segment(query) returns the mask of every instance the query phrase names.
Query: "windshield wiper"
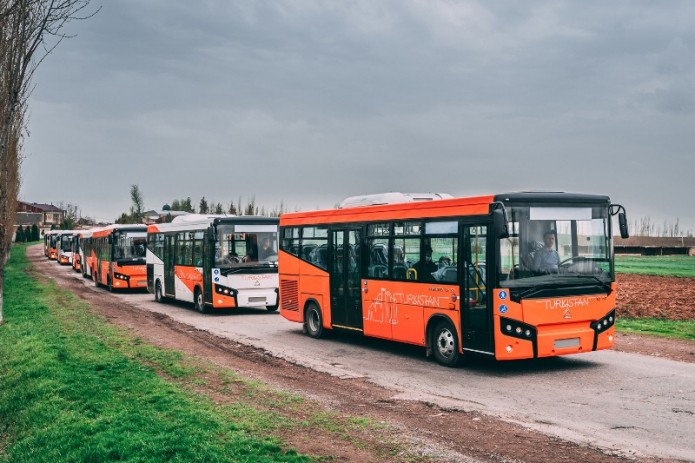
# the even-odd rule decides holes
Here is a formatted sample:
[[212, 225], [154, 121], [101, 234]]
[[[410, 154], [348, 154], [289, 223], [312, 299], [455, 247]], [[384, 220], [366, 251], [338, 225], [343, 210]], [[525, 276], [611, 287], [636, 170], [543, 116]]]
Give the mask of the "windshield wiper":
[[520, 292], [517, 296], [519, 300], [536, 294], [545, 290], [549, 288], [557, 287], [557, 284], [545, 284], [543, 285], [539, 285], [532, 287]]

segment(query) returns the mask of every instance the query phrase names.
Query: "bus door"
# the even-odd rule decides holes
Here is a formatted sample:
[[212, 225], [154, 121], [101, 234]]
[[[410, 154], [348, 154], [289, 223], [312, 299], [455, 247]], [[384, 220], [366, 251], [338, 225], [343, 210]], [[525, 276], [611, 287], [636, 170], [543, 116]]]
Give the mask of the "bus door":
[[175, 261], [175, 235], [165, 235], [164, 250], [163, 261], [164, 265], [164, 293], [169, 296], [175, 296], [175, 267], [174, 269]]
[[362, 331], [363, 327], [361, 296], [361, 282], [359, 245], [361, 241], [361, 230], [335, 229], [332, 231], [331, 251], [329, 259], [331, 310], [332, 326], [355, 329]]
[[464, 270], [461, 282], [461, 315], [462, 345], [463, 349], [487, 353], [494, 353], [491, 293], [488, 289], [488, 271], [491, 267], [487, 261], [488, 254], [487, 225], [465, 225], [463, 232], [464, 236], [462, 249]]

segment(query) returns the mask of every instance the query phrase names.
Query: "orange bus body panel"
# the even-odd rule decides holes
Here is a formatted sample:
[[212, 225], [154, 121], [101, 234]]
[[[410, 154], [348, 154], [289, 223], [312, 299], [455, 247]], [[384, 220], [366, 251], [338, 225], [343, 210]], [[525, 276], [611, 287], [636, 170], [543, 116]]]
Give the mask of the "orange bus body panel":
[[317, 211], [290, 213], [282, 214], [280, 221], [282, 227], [293, 226], [322, 224], [378, 221], [387, 220], [404, 220], [421, 218], [425, 217], [430, 218], [456, 216], [462, 216], [489, 215], [490, 205], [494, 201], [494, 196], [482, 196], [480, 197], [447, 199], [443, 200], [389, 204], [388, 205]]
[[197, 286], [201, 288], [203, 287], [203, 275], [195, 267], [185, 266], [174, 266], [175, 277], [193, 293], [196, 287]]

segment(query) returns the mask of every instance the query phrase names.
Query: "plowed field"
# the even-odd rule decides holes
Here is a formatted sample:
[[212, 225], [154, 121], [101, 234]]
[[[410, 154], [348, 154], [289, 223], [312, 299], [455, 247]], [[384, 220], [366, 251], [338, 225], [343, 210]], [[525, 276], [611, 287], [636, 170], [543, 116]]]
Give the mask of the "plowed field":
[[676, 320], [695, 320], [695, 278], [666, 277], [625, 274], [617, 274], [617, 281], [619, 286], [617, 304], [618, 316], [641, 317], [652, 317]]

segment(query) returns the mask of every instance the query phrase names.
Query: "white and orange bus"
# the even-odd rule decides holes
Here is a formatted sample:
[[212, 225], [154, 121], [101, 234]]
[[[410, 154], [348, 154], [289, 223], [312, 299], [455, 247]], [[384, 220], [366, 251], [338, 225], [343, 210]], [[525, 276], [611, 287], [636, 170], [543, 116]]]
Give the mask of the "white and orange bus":
[[60, 230], [57, 234], [57, 238], [56, 242], [57, 248], [57, 262], [61, 265], [71, 265], [73, 256], [72, 249], [72, 239], [75, 233], [73, 230]]
[[149, 225], [148, 230], [148, 246], [147, 257], [148, 289], [153, 294], [156, 301], [161, 302], [166, 298], [190, 302], [203, 314], [215, 309], [226, 309], [240, 307], [260, 307], [274, 312], [278, 307], [278, 293], [277, 244], [278, 218], [247, 216], [219, 216], [189, 215], [179, 217], [170, 223]]
[[92, 231], [91, 246], [94, 256], [91, 263], [91, 273], [96, 286], [105, 285], [111, 292], [115, 289], [145, 289], [147, 285], [146, 276], [146, 248], [147, 226], [135, 224], [131, 225], [112, 225]]
[[84, 278], [89, 278], [93, 279], [93, 270], [96, 266], [96, 262], [97, 258], [95, 249], [94, 248], [92, 236], [95, 231], [101, 230], [101, 228], [93, 228], [86, 230], [80, 231], [79, 236], [79, 247], [78, 249], [81, 271]]
[[60, 230], [49, 230], [44, 235], [44, 252], [45, 256], [52, 260], [56, 260], [58, 255], [57, 244], [57, 236]]
[[83, 252], [83, 235], [84, 231], [80, 230], [76, 230], [73, 235], [71, 240], [72, 260], [72, 269], [76, 272], [82, 272]]
[[[558, 356], [613, 347], [616, 297], [611, 216], [618, 214], [622, 236], [628, 236], [624, 207], [612, 204], [608, 196], [559, 193], [512, 193], [498, 195], [413, 202], [283, 214], [280, 219], [280, 313], [288, 320], [303, 323], [305, 332], [316, 339], [332, 329], [352, 330], [370, 336], [422, 346], [442, 365], [454, 366], [463, 354], [474, 351], [502, 360]], [[550, 268], [539, 267], [546, 260]]]

